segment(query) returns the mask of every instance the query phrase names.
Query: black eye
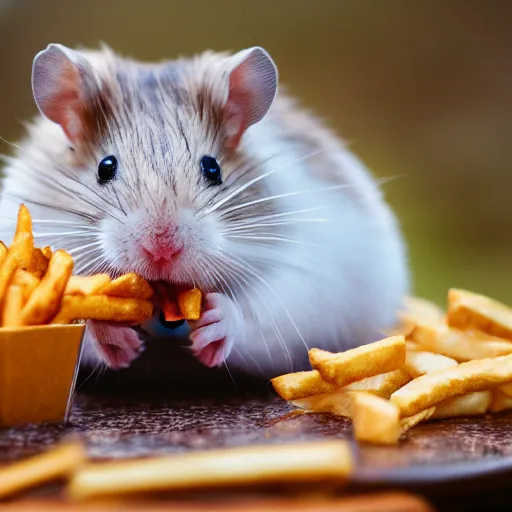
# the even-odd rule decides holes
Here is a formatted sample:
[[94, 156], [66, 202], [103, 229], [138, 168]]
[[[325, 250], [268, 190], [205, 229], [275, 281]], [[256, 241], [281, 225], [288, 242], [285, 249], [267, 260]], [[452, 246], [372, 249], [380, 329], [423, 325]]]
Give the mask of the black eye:
[[115, 177], [117, 169], [117, 158], [111, 155], [106, 157], [99, 163], [98, 170], [98, 180], [101, 185], [110, 181]]
[[208, 156], [203, 156], [200, 162], [201, 169], [203, 174], [211, 183], [217, 185], [222, 183], [220, 166], [215, 158]]

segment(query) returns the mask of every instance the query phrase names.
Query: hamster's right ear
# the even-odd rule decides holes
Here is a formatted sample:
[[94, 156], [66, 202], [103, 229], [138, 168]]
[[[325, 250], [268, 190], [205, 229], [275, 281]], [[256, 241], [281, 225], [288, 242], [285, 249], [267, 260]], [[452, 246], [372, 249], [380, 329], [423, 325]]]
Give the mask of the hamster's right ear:
[[254, 47], [237, 53], [230, 59], [231, 65], [227, 77], [227, 97], [224, 109], [224, 120], [229, 143], [233, 146], [236, 146], [245, 130], [262, 119], [265, 115], [273, 102], [277, 91], [278, 77], [277, 69], [270, 55], [262, 47]]
[[50, 44], [46, 49], [37, 54], [33, 62], [32, 75], [32, 90], [37, 105], [41, 113], [50, 120], [60, 125], [71, 141], [76, 141], [84, 134], [84, 113], [90, 96], [94, 87], [94, 76], [88, 61], [77, 52], [58, 44]]

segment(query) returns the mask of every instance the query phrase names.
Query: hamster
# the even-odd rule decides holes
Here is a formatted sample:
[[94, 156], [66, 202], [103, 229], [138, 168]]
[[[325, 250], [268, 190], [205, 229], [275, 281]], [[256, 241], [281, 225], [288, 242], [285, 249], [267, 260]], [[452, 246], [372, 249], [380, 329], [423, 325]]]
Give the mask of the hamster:
[[[198, 287], [206, 293], [203, 317], [189, 325], [190, 352], [204, 365], [211, 368], [226, 364], [249, 374], [263, 374], [267, 377], [307, 367], [307, 348], [316, 347], [337, 352], [382, 338], [384, 330], [394, 324], [402, 298], [409, 290], [407, 252], [397, 221], [367, 169], [321, 121], [298, 106], [292, 98], [278, 90], [278, 72], [267, 51], [257, 46], [234, 54], [207, 52], [194, 57], [149, 64], [122, 57], [108, 48], [78, 51], [53, 43], [33, 59], [32, 90], [40, 114], [28, 126], [28, 133], [6, 165], [0, 203], [4, 238], [10, 235], [20, 201], [30, 208], [40, 242], [69, 250], [75, 259], [76, 274], [136, 272], [150, 281]], [[88, 326], [83, 358], [84, 365], [104, 363], [113, 370], [129, 366], [143, 347], [137, 330], [93, 322]]]

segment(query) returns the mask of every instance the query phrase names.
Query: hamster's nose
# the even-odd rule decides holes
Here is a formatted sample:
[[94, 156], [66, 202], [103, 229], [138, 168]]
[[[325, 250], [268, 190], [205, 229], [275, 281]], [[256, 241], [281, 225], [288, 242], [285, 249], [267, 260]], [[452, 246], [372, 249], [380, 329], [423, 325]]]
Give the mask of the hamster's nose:
[[181, 242], [172, 240], [164, 240], [157, 238], [151, 243], [141, 243], [143, 251], [148, 258], [155, 263], [160, 262], [169, 262], [181, 253], [183, 249], [183, 245]]

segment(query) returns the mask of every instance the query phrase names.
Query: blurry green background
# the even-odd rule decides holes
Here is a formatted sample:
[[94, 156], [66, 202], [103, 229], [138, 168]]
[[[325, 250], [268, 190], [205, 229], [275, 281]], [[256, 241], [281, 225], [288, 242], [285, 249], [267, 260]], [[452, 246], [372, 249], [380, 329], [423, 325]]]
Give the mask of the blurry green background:
[[[23, 132], [21, 121], [35, 112], [30, 89], [30, 73], [33, 56], [51, 42], [75, 45], [95, 46], [102, 40], [119, 52], [142, 59], [164, 59], [209, 49], [236, 50], [253, 45], [262, 45], [272, 54], [280, 70], [281, 82], [339, 132], [378, 176], [398, 178], [385, 185], [386, 194], [399, 216], [409, 247], [416, 293], [444, 304], [447, 287], [466, 287], [512, 303], [512, 176], [510, 158], [512, 135], [512, 2], [502, 1], [288, 0], [237, 1], [233, 0], [143, 0], [0, 0], [0, 136], [14, 142]], [[9, 152], [9, 146], [0, 144], [0, 151]]]

